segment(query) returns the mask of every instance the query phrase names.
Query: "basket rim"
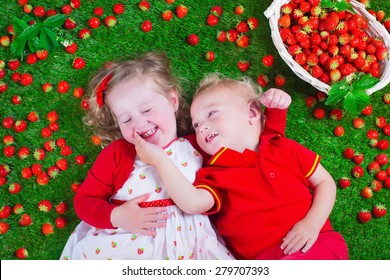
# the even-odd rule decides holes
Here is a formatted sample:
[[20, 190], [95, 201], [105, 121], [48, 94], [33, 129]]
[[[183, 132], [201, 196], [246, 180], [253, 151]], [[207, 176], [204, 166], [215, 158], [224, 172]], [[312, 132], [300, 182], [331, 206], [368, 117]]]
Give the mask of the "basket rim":
[[[327, 93], [330, 89], [331, 85], [325, 83], [314, 77], [295, 61], [288, 52], [286, 46], [283, 42], [279, 32], [279, 27], [278, 22], [281, 13], [280, 10], [281, 6], [291, 1], [289, 0], [274, 0], [264, 13], [265, 16], [269, 19], [269, 23], [271, 30], [271, 37], [278, 52], [281, 57], [290, 68], [297, 76], [317, 89]], [[375, 17], [368, 12], [365, 8], [364, 5], [354, 0], [351, 0], [350, 2], [355, 12], [360, 14], [367, 19], [369, 25], [368, 29], [372, 31], [373, 28], [378, 33], [378, 37], [382, 39], [388, 51], [390, 51], [390, 35], [383, 25], [378, 22]], [[379, 90], [380, 90], [389, 84], [390, 80], [390, 56], [388, 56], [386, 60], [382, 61], [383, 70], [377, 84], [373, 87], [365, 91], [369, 95]]]

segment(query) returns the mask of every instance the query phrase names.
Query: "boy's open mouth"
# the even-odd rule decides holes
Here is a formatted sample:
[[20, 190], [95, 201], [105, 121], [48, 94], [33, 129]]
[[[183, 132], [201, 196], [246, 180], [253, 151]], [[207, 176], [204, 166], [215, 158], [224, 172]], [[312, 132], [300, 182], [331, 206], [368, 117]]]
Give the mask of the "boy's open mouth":
[[205, 139], [205, 142], [208, 143], [212, 141], [215, 137], [219, 135], [220, 134], [214, 133], [207, 135]]

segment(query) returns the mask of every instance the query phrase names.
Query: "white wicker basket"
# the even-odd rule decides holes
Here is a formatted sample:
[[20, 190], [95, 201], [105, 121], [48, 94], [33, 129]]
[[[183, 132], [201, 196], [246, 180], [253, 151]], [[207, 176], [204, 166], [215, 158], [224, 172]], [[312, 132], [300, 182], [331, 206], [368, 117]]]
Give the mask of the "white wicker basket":
[[[298, 77], [307, 82], [319, 90], [328, 93], [330, 86], [317, 79], [312, 76], [297, 63], [288, 52], [283, 42], [279, 32], [278, 20], [279, 20], [281, 12], [281, 6], [291, 1], [289, 0], [274, 0], [272, 3], [264, 13], [264, 14], [269, 20], [271, 31], [271, 36], [274, 44], [282, 58]], [[362, 4], [354, 0], [351, 0], [351, 4], [355, 12], [363, 16], [368, 22], [368, 28], [367, 32], [370, 36], [382, 39], [387, 49], [390, 50], [390, 36], [388, 32], [381, 23], [380, 23], [369, 13], [367, 11]], [[387, 86], [390, 81], [390, 57], [381, 62], [380, 68], [382, 73], [379, 82], [373, 87], [366, 91], [368, 95], [369, 95]]]

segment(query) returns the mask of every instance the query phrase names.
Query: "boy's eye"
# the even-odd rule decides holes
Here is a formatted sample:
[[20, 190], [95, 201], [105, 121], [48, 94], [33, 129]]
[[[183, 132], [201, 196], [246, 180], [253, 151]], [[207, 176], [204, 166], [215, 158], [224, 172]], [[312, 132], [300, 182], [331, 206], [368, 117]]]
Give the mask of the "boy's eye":
[[208, 113], [208, 117], [210, 117], [216, 113], [216, 111], [211, 111]]

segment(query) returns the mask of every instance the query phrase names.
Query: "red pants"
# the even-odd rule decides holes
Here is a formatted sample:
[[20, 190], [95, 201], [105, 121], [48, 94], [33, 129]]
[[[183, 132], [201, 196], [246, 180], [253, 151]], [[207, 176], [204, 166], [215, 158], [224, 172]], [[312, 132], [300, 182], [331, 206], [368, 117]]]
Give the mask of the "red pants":
[[338, 232], [332, 231], [328, 231], [320, 233], [317, 240], [309, 250], [305, 254], [300, 251], [290, 255], [285, 255], [283, 251], [279, 248], [281, 244], [278, 244], [267, 249], [261, 253], [256, 256], [255, 259], [260, 260], [348, 260], [348, 249], [344, 239]]

